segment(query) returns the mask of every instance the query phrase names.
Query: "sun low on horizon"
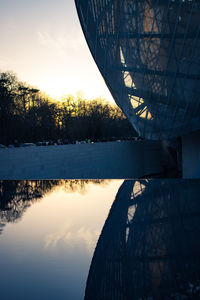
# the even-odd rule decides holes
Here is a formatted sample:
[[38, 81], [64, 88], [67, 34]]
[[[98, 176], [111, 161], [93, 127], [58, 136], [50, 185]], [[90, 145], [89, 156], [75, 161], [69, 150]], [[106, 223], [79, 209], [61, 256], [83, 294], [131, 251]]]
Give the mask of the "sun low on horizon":
[[14, 0], [0, 0], [1, 5], [0, 16], [0, 26], [4, 29], [0, 31], [1, 48], [0, 53], [0, 72], [11, 71], [18, 75], [19, 81], [24, 81], [37, 88], [51, 97], [58, 100], [64, 95], [69, 94], [76, 95], [80, 90], [85, 99], [103, 98], [110, 102], [114, 101], [93, 59], [86, 42], [80, 26], [75, 6], [74, 0], [42, 0]]

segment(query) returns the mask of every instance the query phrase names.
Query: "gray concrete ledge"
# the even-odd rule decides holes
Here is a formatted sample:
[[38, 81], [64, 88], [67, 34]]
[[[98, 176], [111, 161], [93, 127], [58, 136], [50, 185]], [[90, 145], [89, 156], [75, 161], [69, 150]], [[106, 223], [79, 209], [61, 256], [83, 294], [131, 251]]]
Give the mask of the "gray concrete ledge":
[[88, 144], [68, 145], [40, 147], [15, 148], [7, 149], [0, 149], [0, 179], [9, 180], [34, 179], [115, 179], [138, 178], [149, 174], [160, 173], [173, 166], [173, 164], [167, 151], [163, 150], [163, 145], [158, 141], [128, 141], [126, 142], [112, 142]]
[[186, 179], [199, 179], [200, 177], [200, 131], [196, 131], [182, 137], [182, 160], [183, 178]]

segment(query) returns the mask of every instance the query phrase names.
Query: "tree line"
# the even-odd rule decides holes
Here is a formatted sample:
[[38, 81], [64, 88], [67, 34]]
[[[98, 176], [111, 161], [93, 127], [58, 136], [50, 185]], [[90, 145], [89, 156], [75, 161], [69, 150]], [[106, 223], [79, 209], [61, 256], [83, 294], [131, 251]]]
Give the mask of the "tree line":
[[77, 140], [81, 140], [90, 139], [95, 141], [100, 140], [109, 140], [114, 137], [118, 139], [122, 137], [124, 138], [137, 135], [133, 128], [118, 107], [102, 100], [103, 99], [86, 100], [79, 96], [75, 97], [71, 95], [63, 96], [59, 102], [54, 100], [36, 88], [31, 86], [26, 83], [19, 81], [16, 75], [10, 72], [2, 72], [0, 75], [0, 143], [7, 145], [16, 141], [21, 143], [28, 142], [35, 142], [45, 140], [50, 140], [54, 141], [61, 139], [70, 142]]

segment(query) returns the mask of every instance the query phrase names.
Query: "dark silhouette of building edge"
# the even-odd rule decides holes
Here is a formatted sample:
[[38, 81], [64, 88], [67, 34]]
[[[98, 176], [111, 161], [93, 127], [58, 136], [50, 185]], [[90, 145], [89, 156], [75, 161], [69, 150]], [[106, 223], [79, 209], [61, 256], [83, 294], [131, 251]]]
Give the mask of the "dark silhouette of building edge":
[[186, 299], [199, 299], [200, 295], [200, 242], [198, 238], [200, 231], [200, 206], [198, 197], [199, 185], [199, 181], [195, 180], [191, 181], [177, 180], [141, 180], [139, 181], [125, 181], [120, 188], [117, 194], [98, 241], [92, 261], [89, 272], [85, 294], [85, 300], [96, 299], [112, 300], [157, 299]]

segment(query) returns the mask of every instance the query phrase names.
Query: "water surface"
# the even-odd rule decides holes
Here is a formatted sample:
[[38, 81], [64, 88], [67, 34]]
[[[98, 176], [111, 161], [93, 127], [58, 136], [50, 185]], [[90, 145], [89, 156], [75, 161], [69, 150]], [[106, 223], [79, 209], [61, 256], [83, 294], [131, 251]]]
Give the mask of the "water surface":
[[87, 181], [70, 180], [66, 181], [0, 181], [0, 280], [1, 296], [2, 300], [35, 299], [61, 299], [110, 300], [149, 300], [172, 299], [179, 300], [200, 299], [200, 207], [199, 194], [200, 180], [157, 180], [122, 180], [109, 181], [105, 180]]
[[96, 243], [112, 203], [119, 187], [123, 181], [97, 181], [93, 182], [77, 181], [39, 181], [35, 182], [25, 181], [7, 181], [1, 182], [1, 192], [0, 221], [1, 225], [0, 246], [0, 287], [2, 300], [45, 299], [83, 299], [90, 264]]

